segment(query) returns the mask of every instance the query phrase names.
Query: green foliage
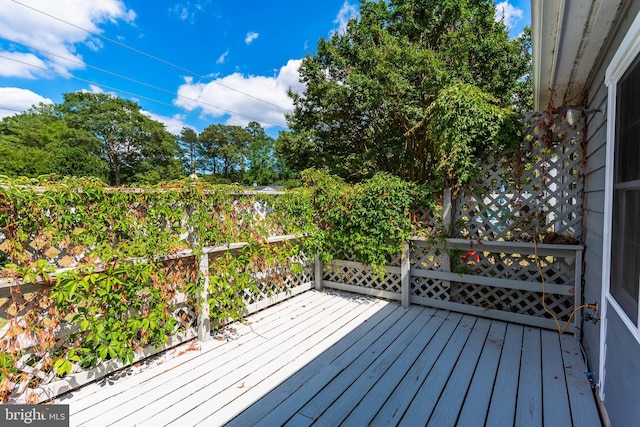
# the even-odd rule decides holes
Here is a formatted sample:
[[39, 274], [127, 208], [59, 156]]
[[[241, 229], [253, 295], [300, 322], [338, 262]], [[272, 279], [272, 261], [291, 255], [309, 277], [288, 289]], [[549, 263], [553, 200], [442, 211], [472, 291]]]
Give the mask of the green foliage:
[[[446, 148], [418, 125], [424, 122], [427, 114], [441, 110], [432, 107], [442, 90], [460, 83], [473, 85], [497, 100], [497, 105], [507, 109], [524, 100], [515, 94], [529, 69], [530, 57], [526, 47], [527, 37], [511, 41], [503, 25], [494, 19], [495, 2], [487, 0], [430, 0], [417, 2], [413, 0], [397, 0], [389, 2], [361, 1], [360, 18], [350, 22], [346, 32], [318, 42], [317, 52], [304, 59], [300, 69], [301, 80], [307, 87], [303, 94], [290, 93], [296, 108], [287, 121], [292, 132], [280, 134], [276, 145], [278, 154], [283, 157], [291, 169], [300, 170], [311, 167], [325, 168], [353, 183], [371, 177], [378, 171], [384, 171], [408, 180], [423, 183], [433, 179], [444, 180], [447, 176], [433, 174], [433, 159]], [[474, 139], [487, 133], [470, 123], [465, 127]], [[471, 99], [484, 102], [480, 96]]]
[[178, 144], [174, 136], [165, 131], [163, 124], [151, 119], [142, 113], [139, 105], [131, 101], [101, 93], [76, 92], [64, 94], [64, 102], [55, 107], [73, 128], [87, 131], [100, 141], [100, 150], [102, 157], [109, 163], [111, 183], [118, 186], [122, 183], [141, 181], [157, 182], [180, 177], [183, 173], [178, 157]]
[[24, 113], [4, 118], [0, 124], [0, 171], [9, 176], [29, 176], [33, 177], [46, 174], [53, 174], [73, 176], [93, 176], [103, 179], [108, 178], [108, 167], [105, 161], [100, 157], [99, 142], [95, 137], [88, 132], [71, 127], [65, 119], [55, 112], [52, 106], [41, 104]]
[[[301, 250], [298, 244], [265, 244], [267, 237], [274, 234], [296, 234], [312, 232], [313, 226], [294, 216], [304, 209], [304, 198], [296, 194], [283, 195], [280, 204], [291, 208], [282, 214], [268, 207], [274, 196], [245, 196], [239, 186], [209, 186], [201, 182], [172, 182], [159, 187], [110, 189], [97, 179], [16, 179], [2, 178], [0, 182], [0, 253], [3, 257], [0, 278], [16, 278], [25, 283], [37, 283], [46, 285], [35, 298], [17, 297], [12, 309], [27, 323], [12, 318], [12, 335], [0, 344], [3, 351], [17, 361], [24, 353], [16, 338], [28, 330], [39, 336], [38, 353], [47, 360], [42, 369], [54, 369], [59, 376], [71, 372], [75, 365], [88, 368], [104, 360], [117, 359], [127, 362], [133, 360], [135, 351], [145, 346], [161, 346], [174, 334], [191, 326], [195, 319], [185, 312], [177, 318], [174, 297], [185, 294], [187, 306], [194, 307], [199, 256], [204, 246], [223, 246], [235, 242], [248, 242], [247, 246], [235, 256], [228, 252], [210, 265], [210, 317], [219, 324], [243, 315], [245, 290], [258, 294], [258, 287], [266, 284], [270, 293], [285, 290], [285, 277], [300, 269], [295, 258]], [[78, 264], [73, 269], [54, 272], [53, 258], [63, 255]], [[66, 341], [57, 335], [57, 327], [68, 321], [77, 329]], [[195, 256], [171, 260], [164, 256], [191, 249]], [[8, 390], [9, 382], [0, 384], [0, 394]]]
[[314, 212], [320, 230], [309, 239], [309, 245], [315, 245], [316, 251], [322, 251], [325, 261], [334, 255], [339, 257], [352, 254], [357, 261], [370, 265], [379, 274], [384, 275], [383, 267], [401, 253], [403, 243], [408, 241], [413, 233], [413, 225], [410, 218], [410, 210], [416, 200], [418, 189], [415, 184], [407, 182], [387, 173], [378, 173], [370, 179], [356, 185], [347, 185], [341, 180], [322, 171], [308, 170], [302, 175], [306, 186], [310, 189]]
[[522, 120], [520, 116], [510, 109], [499, 107], [498, 100], [474, 86], [467, 84], [456, 84], [443, 89], [431, 105], [427, 108], [424, 121], [417, 125], [424, 128], [425, 137], [433, 146], [427, 150], [434, 156], [426, 161], [430, 167], [426, 178], [441, 188], [458, 188], [470, 184], [489, 157], [496, 153], [506, 154], [513, 151], [515, 145], [520, 139]]

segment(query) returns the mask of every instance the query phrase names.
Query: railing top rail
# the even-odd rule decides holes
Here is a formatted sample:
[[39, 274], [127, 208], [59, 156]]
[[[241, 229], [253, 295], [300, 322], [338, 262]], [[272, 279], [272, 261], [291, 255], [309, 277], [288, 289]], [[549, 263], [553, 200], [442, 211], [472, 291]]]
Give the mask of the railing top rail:
[[[484, 249], [488, 251], [495, 250], [499, 250], [503, 251], [509, 249], [516, 250], [522, 250], [522, 253], [528, 253], [533, 250], [535, 246], [540, 254], [547, 253], [552, 253], [565, 251], [572, 252], [580, 252], [584, 251], [584, 245], [551, 244], [547, 243], [542, 243], [524, 242], [496, 241], [477, 239], [451, 238], [447, 238], [446, 243], [458, 249], [480, 250]], [[413, 236], [410, 241], [419, 242], [431, 242], [432, 238]], [[435, 244], [445, 246], [443, 243], [436, 241]]]

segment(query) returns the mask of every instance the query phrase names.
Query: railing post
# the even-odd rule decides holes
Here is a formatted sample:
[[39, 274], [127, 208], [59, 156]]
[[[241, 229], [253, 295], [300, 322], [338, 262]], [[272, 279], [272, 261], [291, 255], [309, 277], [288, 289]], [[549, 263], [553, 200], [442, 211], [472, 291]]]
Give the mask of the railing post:
[[[453, 218], [453, 202], [451, 189], [448, 188], [444, 190], [443, 197], [443, 207], [442, 220], [443, 226], [446, 231], [446, 238], [450, 237], [452, 228]], [[442, 249], [442, 263], [441, 267], [443, 271], [448, 273], [451, 272], [451, 259], [449, 250], [445, 245]], [[451, 282], [447, 280], [442, 281], [443, 288], [447, 290], [447, 300], [449, 300], [451, 295]]]
[[323, 290], [323, 274], [322, 276], [323, 271], [322, 262], [319, 254], [316, 254], [314, 258], [314, 277], [315, 289], [319, 291]]
[[[575, 272], [574, 285], [575, 289], [574, 296], [574, 310], [583, 304], [582, 297], [582, 275], [583, 251], [579, 248], [576, 252], [575, 263]], [[580, 341], [582, 338], [582, 321], [581, 310], [577, 310], [574, 316], [574, 334]]]
[[403, 244], [401, 260], [401, 303], [402, 307], [407, 308], [410, 306], [410, 246], [408, 242]]
[[209, 278], [209, 254], [203, 254], [200, 258], [198, 276], [198, 284], [196, 292], [196, 303], [198, 308], [197, 323], [197, 336], [199, 341], [205, 342], [211, 339], [211, 335], [210, 312], [208, 300]]

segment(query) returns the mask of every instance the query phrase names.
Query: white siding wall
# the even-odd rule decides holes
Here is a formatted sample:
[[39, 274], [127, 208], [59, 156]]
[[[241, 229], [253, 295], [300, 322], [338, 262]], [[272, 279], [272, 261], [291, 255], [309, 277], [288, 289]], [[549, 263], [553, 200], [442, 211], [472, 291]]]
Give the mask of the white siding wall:
[[[585, 186], [584, 237], [585, 241], [584, 294], [585, 302], [601, 302], [603, 238], [605, 168], [606, 122], [606, 114], [596, 113], [588, 120], [587, 139], [587, 170]], [[605, 383], [604, 390], [605, 406], [612, 425], [640, 425], [640, 410], [637, 395], [640, 384], [640, 346], [611, 307], [607, 313], [607, 358], [605, 364]], [[640, 10], [640, 1], [628, 2], [628, 10], [620, 14], [621, 18], [615, 31], [611, 34], [609, 43], [605, 45], [604, 53], [597, 69], [593, 70], [593, 79], [586, 103], [589, 108], [605, 109], [607, 101], [607, 89], [604, 82], [605, 71], [634, 18]], [[599, 355], [600, 341], [599, 326], [586, 321], [583, 326], [583, 343], [587, 354], [590, 370], [599, 373]]]

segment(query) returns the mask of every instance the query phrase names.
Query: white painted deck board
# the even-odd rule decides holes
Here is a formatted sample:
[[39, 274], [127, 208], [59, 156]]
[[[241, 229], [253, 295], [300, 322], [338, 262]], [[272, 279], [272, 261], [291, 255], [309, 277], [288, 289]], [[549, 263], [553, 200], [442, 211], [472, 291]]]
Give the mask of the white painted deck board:
[[474, 372], [479, 361], [483, 346], [486, 341], [491, 324], [491, 320], [479, 318], [476, 322], [455, 366], [448, 379], [445, 387], [437, 402], [434, 410], [429, 420], [429, 424], [442, 426], [455, 425], [463, 403]]
[[236, 426], [240, 427], [260, 425], [271, 426], [284, 424], [291, 416], [291, 407], [300, 408], [304, 403], [296, 405], [297, 395], [304, 396], [314, 395], [320, 390], [344, 368], [342, 360], [351, 360], [357, 356], [380, 336], [381, 324], [393, 324], [403, 315], [404, 310], [396, 304], [388, 304], [382, 309], [340, 342], [323, 353], [321, 358], [315, 360], [301, 369], [296, 375], [287, 379], [275, 389], [269, 392], [265, 399], [259, 401], [230, 422], [228, 426]]
[[518, 394], [518, 402], [516, 410], [516, 425], [525, 427], [528, 426], [538, 426], [542, 425], [542, 389], [540, 381], [541, 369], [541, 349], [540, 330], [535, 328], [525, 327], [524, 330]]
[[500, 357], [504, 343], [507, 326], [507, 323], [498, 321], [492, 321], [490, 329], [472, 379], [469, 386], [468, 392], [457, 421], [459, 426], [479, 427], [484, 426], [498, 369]]
[[564, 365], [572, 417], [573, 425], [585, 427], [596, 427], [601, 425], [597, 409], [588, 398], [593, 394], [588, 382], [585, 382], [583, 373], [586, 369], [585, 363], [582, 357], [580, 349], [575, 344], [575, 340], [572, 335], [563, 334], [560, 337]]
[[[318, 323], [311, 325], [301, 322], [294, 322], [290, 319], [289, 324], [284, 323], [282, 327], [259, 333], [268, 338], [254, 348], [236, 347], [236, 351], [229, 352], [223, 363], [216, 363], [207, 370], [193, 372], [195, 376], [187, 381], [181, 378], [181, 389], [174, 391], [172, 386], [163, 398], [154, 400], [154, 407], [145, 402], [135, 413], [139, 425], [156, 425], [173, 421], [178, 418], [183, 418], [194, 424], [199, 416], [189, 413], [195, 410], [198, 406], [205, 405], [205, 410], [215, 411], [224, 400], [218, 398], [218, 394], [225, 392], [229, 397], [234, 388], [252, 386], [244, 381], [247, 375], [254, 371], [254, 367], [261, 366], [276, 359], [301, 341], [310, 337], [323, 327], [327, 329], [336, 322], [329, 322], [325, 325]], [[348, 315], [351, 310], [346, 301], [337, 301], [309, 312], [322, 311], [330, 319]], [[162, 411], [155, 406], [159, 403], [163, 405]], [[310, 316], [302, 316], [302, 321]]]
[[406, 375], [435, 334], [445, 320], [446, 312], [439, 312], [431, 314], [430, 318], [421, 331], [419, 339], [417, 339], [395, 360], [390, 368], [378, 379], [376, 383], [368, 392], [357, 404], [344, 420], [342, 425], [355, 425], [359, 423], [369, 423], [375, 414], [372, 408], [381, 408], [389, 396], [389, 390], [394, 390]]
[[451, 338], [463, 315], [456, 313], [449, 313], [436, 334], [421, 354], [418, 362], [414, 364], [395, 390], [376, 414], [370, 423], [372, 426], [395, 425], [398, 423], [415, 395], [419, 390], [427, 376], [439, 358], [447, 343]]
[[[415, 335], [421, 314], [426, 310], [422, 308], [418, 310], [407, 310], [406, 314], [388, 330], [374, 343], [348, 366], [344, 370], [341, 375], [331, 381], [304, 406], [298, 412], [310, 419], [316, 420], [322, 415], [321, 425], [325, 420], [324, 411], [330, 406], [356, 381], [364, 375], [369, 368], [381, 370], [388, 358], [379, 363], [380, 357], [384, 355], [388, 357], [397, 357]], [[329, 425], [337, 425], [338, 421], [329, 420]], [[401, 344], [396, 346], [395, 343]]]
[[410, 324], [395, 341], [373, 360], [369, 363], [365, 371], [358, 375], [352, 383], [322, 414], [315, 425], [322, 426], [349, 425], [343, 421], [347, 415], [352, 411], [356, 402], [360, 402], [369, 392], [376, 383], [403, 354], [409, 352], [411, 347], [415, 347], [414, 343], [423, 342], [422, 331], [427, 323], [431, 320], [431, 316], [436, 313], [434, 309], [425, 308]]
[[[232, 345], [229, 341], [225, 340], [224, 336], [238, 336], [234, 343], [245, 343], [258, 338], [249, 324], [236, 323], [231, 327], [236, 333], [229, 333], [230, 328], [225, 328], [225, 332], [218, 335], [221, 340], [214, 340], [206, 344], [206, 349], [199, 351], [185, 351], [188, 347], [182, 346], [169, 352], [173, 356], [181, 355], [163, 362], [141, 372], [135, 374], [135, 385], [131, 380], [125, 381], [135, 369], [128, 369], [119, 374], [113, 375], [106, 379], [83, 387], [76, 391], [67, 394], [58, 399], [61, 404], [70, 399], [75, 403], [71, 409], [71, 414], [76, 414], [101, 402], [114, 398], [120, 394], [125, 393], [132, 387], [138, 387], [152, 379], [157, 383], [158, 377], [179, 375], [192, 369], [193, 365], [187, 365], [186, 362], [201, 357], [203, 352], [212, 351]], [[299, 306], [287, 305], [277, 305], [263, 311], [256, 315], [260, 322], [261, 328], [267, 328], [271, 324], [279, 324], [282, 317], [293, 317], [300, 309], [299, 307], [311, 302], [312, 292], [300, 296], [298, 302]], [[108, 396], [103, 392], [108, 384], [109, 390]], [[316, 304], [321, 302], [317, 299]], [[139, 393], [142, 388], [138, 388]]]
[[310, 291], [248, 317], [247, 322], [234, 324], [227, 331], [227, 339], [206, 342], [197, 350], [176, 349], [173, 358], [158, 359], [139, 372], [134, 369], [66, 395], [56, 401], [70, 404], [72, 426], [195, 425], [209, 426], [342, 425], [466, 425], [599, 425], [593, 393], [585, 376], [579, 346], [572, 336], [437, 309], [414, 306], [403, 308], [396, 302], [333, 291], [329, 292]]
[[403, 416], [399, 425], [408, 427], [415, 426], [416, 420], [428, 420], [433, 411], [448, 380], [452, 374], [453, 369], [458, 360], [473, 329], [478, 318], [470, 315], [465, 315], [454, 332], [423, 384], [413, 398], [412, 402]]
[[500, 357], [499, 366], [494, 386], [486, 422], [488, 425], [503, 426], [514, 425], [515, 413], [521, 356], [521, 349], [523, 333], [522, 325], [508, 324], [505, 339]]
[[543, 397], [543, 421], [545, 425], [560, 425], [567, 426], [572, 424], [565, 378], [564, 368], [560, 346], [559, 335], [551, 331], [541, 331], [542, 352], [542, 375]]

